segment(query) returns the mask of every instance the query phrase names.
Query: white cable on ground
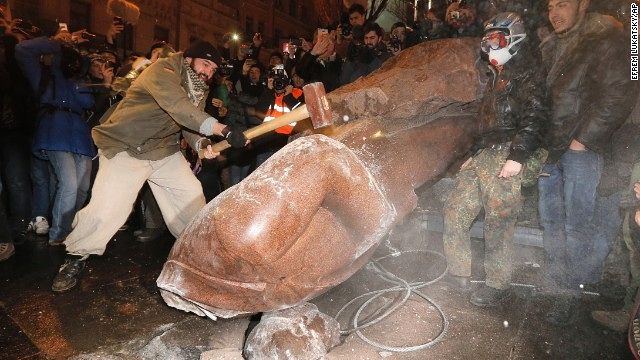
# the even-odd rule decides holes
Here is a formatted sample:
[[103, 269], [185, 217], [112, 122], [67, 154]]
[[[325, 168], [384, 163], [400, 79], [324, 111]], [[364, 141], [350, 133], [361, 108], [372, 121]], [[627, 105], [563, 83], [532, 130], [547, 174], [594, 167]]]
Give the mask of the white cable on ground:
[[[445, 276], [448, 264], [442, 273], [434, 279], [429, 281], [410, 283], [387, 270], [379, 264], [379, 261], [391, 256], [396, 257], [408, 253], [424, 253], [436, 255], [443, 259], [446, 265], [446, 259], [443, 254], [429, 250], [414, 250], [397, 252], [375, 259], [367, 265], [377, 273], [380, 278], [387, 282], [394, 284], [395, 286], [389, 288], [369, 292], [361, 295], [351, 300], [340, 309], [334, 318], [338, 319], [342, 312], [354, 302], [364, 297], [370, 296], [370, 298], [359, 307], [353, 319], [353, 328], [340, 331], [343, 336], [354, 332], [358, 335], [360, 339], [373, 346], [387, 351], [398, 352], [410, 352], [429, 348], [441, 341], [448, 329], [449, 323], [443, 311], [439, 305], [418, 290], [436, 282]], [[412, 294], [417, 295], [435, 308], [442, 321], [440, 332], [433, 340], [419, 345], [395, 347], [382, 344], [369, 339], [360, 330], [373, 325], [381, 321], [405, 304]], [[405, 292], [403, 299], [383, 314], [364, 324], [359, 324], [358, 321], [361, 313], [370, 303], [384, 294], [392, 292], [401, 292]]]
[[[428, 250], [396, 251], [395, 252], [373, 260], [367, 265], [372, 270], [383, 280], [396, 285], [389, 288], [377, 290], [365, 293], [354, 298], [347, 303], [339, 310], [335, 316], [336, 320], [351, 304], [364, 297], [370, 297], [358, 309], [355, 314], [352, 322], [353, 328], [340, 330], [341, 335], [347, 335], [355, 332], [359, 338], [368, 344], [383, 350], [394, 352], [408, 352], [421, 350], [429, 348], [441, 341], [447, 332], [449, 324], [444, 312], [438, 304], [418, 290], [440, 280], [444, 277], [448, 269], [445, 256], [439, 252]], [[412, 294], [417, 295], [435, 308], [442, 321], [441, 329], [437, 336], [431, 341], [415, 346], [402, 346], [400, 347], [390, 346], [376, 342], [366, 337], [360, 330], [379, 323], [405, 304]], [[410, 283], [387, 270], [378, 262], [389, 257], [397, 257], [407, 253], [418, 253], [433, 254], [443, 259], [446, 265], [444, 271], [433, 280], [422, 282], [416, 282]], [[377, 316], [372, 320], [363, 324], [359, 324], [359, 319], [362, 312], [375, 300], [381, 296], [388, 293], [404, 291], [404, 297], [388, 310], [381, 315]], [[511, 283], [512, 286], [517, 287], [536, 288], [535, 285], [516, 283]], [[583, 291], [586, 294], [599, 296], [598, 293]], [[484, 283], [484, 281], [472, 280], [471, 283]]]

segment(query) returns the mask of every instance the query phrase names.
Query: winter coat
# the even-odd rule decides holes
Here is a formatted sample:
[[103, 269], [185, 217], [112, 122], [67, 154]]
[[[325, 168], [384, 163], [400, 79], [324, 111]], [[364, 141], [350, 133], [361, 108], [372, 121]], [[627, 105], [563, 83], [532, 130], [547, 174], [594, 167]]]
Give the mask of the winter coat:
[[569, 42], [563, 53], [558, 56], [557, 52], [562, 51], [561, 40], [557, 34], [553, 34], [540, 44], [543, 62], [548, 71], [547, 84], [552, 104], [552, 111], [549, 126], [544, 137], [545, 148], [549, 149], [549, 161], [555, 161], [565, 152], [573, 138], [588, 148], [601, 154], [606, 151], [612, 134], [625, 120], [632, 109], [637, 92], [636, 84], [630, 80], [628, 46], [624, 34], [616, 27], [610, 17], [590, 12], [574, 29], [577, 33], [566, 34], [562, 36], [575, 36], [575, 41]]
[[194, 149], [196, 140], [201, 138], [198, 133], [202, 124], [211, 116], [203, 111], [208, 93], [205, 93], [197, 108], [193, 104], [186, 93], [186, 66], [181, 53], [175, 53], [166, 58], [159, 59], [142, 72], [127, 91], [126, 95], [118, 104], [111, 107], [93, 130], [93, 137], [97, 146], [108, 159], [125, 150], [133, 157], [144, 160], [158, 160], [179, 152], [181, 131]]
[[[43, 157], [47, 156], [44, 151], [63, 151], [92, 157], [97, 153], [90, 134], [90, 128], [84, 117], [84, 111], [94, 106], [94, 98], [89, 90], [79, 86], [75, 80], [65, 78], [60, 67], [61, 61], [61, 48], [59, 43], [46, 37], [41, 37], [20, 42], [15, 49], [15, 56], [18, 63], [33, 90], [39, 97], [39, 109], [35, 135], [32, 150], [34, 154]], [[53, 53], [53, 59], [48, 72], [41, 62], [41, 57]]]
[[341, 69], [340, 80], [341, 85], [349, 84], [359, 78], [367, 75], [381, 67], [384, 62], [389, 59], [392, 55], [388, 50], [384, 43], [380, 43], [376, 48], [371, 49], [366, 46], [361, 46], [354, 57], [354, 60], [345, 62]]
[[310, 50], [300, 57], [295, 65], [296, 73], [305, 80], [306, 83], [318, 82], [322, 82], [325, 88], [326, 92], [330, 92], [340, 86], [339, 79], [339, 75], [341, 71], [342, 61], [341, 59], [337, 54], [335, 59], [331, 61], [321, 62], [316, 55], [312, 55]]
[[539, 60], [527, 47], [519, 50], [517, 54], [508, 62], [504, 66], [503, 70], [499, 74], [492, 66], [488, 66], [492, 75], [480, 105], [479, 118], [479, 134], [474, 147], [479, 149], [503, 143], [510, 142], [510, 153], [507, 159], [523, 164], [540, 145], [540, 136], [546, 116], [545, 108], [547, 104], [544, 86], [544, 77]]

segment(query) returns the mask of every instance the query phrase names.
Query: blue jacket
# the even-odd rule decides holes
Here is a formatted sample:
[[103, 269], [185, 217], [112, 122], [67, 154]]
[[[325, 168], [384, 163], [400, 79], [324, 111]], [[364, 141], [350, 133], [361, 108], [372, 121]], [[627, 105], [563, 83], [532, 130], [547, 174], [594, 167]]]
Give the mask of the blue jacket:
[[[91, 137], [90, 127], [83, 117], [85, 109], [92, 108], [95, 99], [89, 90], [81, 88], [73, 79], [66, 79], [63, 75], [60, 65], [61, 61], [61, 51], [59, 43], [44, 37], [34, 39], [21, 42], [16, 46], [15, 55], [17, 61], [34, 92], [39, 95], [39, 107], [36, 131], [32, 148], [34, 154], [42, 157], [46, 156], [43, 150], [62, 151], [93, 157], [97, 153]], [[43, 74], [43, 68], [40, 57], [47, 54], [53, 54], [50, 76], [46, 87], [43, 92], [40, 88]]]

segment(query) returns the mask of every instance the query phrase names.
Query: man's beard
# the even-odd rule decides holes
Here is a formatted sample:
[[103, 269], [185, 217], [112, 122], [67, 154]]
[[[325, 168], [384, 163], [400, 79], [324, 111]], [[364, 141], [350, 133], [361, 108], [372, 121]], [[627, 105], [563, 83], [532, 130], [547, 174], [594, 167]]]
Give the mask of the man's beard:
[[189, 65], [194, 72], [198, 77], [198, 78], [202, 80], [205, 84], [210, 85], [211, 79], [205, 74], [201, 72], [196, 71], [194, 64], [195, 59], [191, 59]]

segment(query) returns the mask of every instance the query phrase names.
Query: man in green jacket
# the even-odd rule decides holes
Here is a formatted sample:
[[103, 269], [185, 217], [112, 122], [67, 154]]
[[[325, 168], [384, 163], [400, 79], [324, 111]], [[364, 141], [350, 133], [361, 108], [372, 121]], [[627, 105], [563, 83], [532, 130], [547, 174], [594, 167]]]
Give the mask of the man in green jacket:
[[[202, 188], [180, 151], [180, 135], [184, 136], [194, 149], [201, 149], [200, 143], [207, 136], [216, 135], [225, 136], [234, 147], [243, 147], [246, 141], [241, 131], [233, 131], [203, 111], [209, 84], [221, 60], [218, 52], [209, 42], [198, 41], [183, 53], [176, 53], [149, 66], [132, 84], [123, 100], [109, 110], [92, 132], [93, 139], [99, 150], [99, 169], [93, 189], [90, 203], [75, 215], [72, 231], [64, 242], [68, 257], [53, 281], [52, 290], [59, 292], [68, 290], [74, 287], [89, 255], [103, 255], [108, 242], [126, 220], [144, 182], [148, 182], [158, 203], [168, 228], [176, 238], [192, 218], [206, 204]], [[210, 159], [217, 155], [208, 146], [204, 155]]]

